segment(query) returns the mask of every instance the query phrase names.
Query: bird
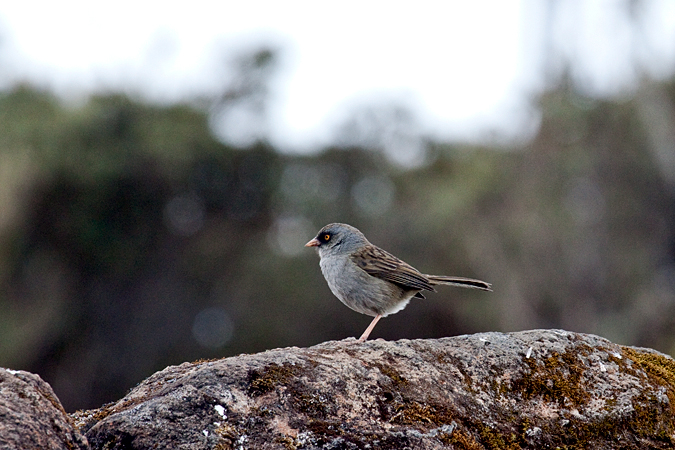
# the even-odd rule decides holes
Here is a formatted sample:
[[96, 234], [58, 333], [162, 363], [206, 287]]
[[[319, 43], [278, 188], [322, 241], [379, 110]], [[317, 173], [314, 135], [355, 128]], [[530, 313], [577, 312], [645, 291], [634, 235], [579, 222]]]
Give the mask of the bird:
[[332, 293], [346, 306], [357, 312], [374, 317], [370, 324], [358, 340], [364, 342], [381, 318], [398, 312], [405, 308], [412, 298], [425, 298], [421, 291], [436, 292], [434, 285], [448, 285], [492, 291], [491, 284], [480, 280], [462, 277], [424, 274], [390, 253], [370, 243], [363, 233], [353, 226], [342, 223], [332, 223], [323, 227], [312, 240], [306, 243], [304, 247], [314, 247], [319, 255], [321, 271]]

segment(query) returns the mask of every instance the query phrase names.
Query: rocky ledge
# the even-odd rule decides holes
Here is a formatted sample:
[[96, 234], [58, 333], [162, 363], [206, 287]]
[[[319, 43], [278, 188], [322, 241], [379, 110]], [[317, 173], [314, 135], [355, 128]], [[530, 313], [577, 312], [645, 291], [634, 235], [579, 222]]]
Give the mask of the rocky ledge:
[[[596, 336], [556, 330], [535, 330], [515, 333], [487, 333], [432, 340], [368, 341], [360, 345], [353, 339], [325, 343], [309, 348], [288, 348], [210, 361], [199, 361], [166, 368], [143, 381], [124, 398], [99, 409], [67, 416], [48, 386], [33, 374], [0, 370], [0, 445], [12, 448], [173, 449], [495, 449], [587, 448], [600, 449], [675, 448], [675, 362], [671, 357], [648, 349], [621, 346]], [[18, 430], [30, 427], [30, 436]]]

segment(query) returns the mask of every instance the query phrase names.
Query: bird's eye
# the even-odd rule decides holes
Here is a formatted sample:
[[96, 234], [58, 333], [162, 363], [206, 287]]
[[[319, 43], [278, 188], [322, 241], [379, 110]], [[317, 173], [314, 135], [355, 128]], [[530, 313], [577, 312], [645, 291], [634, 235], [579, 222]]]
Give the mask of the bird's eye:
[[324, 235], [323, 236], [323, 240], [326, 242], [330, 240], [331, 235], [330, 234], [326, 234]]

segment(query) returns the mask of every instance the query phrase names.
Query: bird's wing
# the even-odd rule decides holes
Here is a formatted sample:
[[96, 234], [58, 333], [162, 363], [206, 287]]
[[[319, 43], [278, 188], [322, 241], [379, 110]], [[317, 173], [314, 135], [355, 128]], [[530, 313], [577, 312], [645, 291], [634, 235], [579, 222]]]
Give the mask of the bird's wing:
[[360, 268], [370, 275], [396, 284], [405, 289], [414, 289], [436, 291], [427, 278], [413, 267], [389, 253], [373, 245], [367, 245], [350, 256], [353, 262]]

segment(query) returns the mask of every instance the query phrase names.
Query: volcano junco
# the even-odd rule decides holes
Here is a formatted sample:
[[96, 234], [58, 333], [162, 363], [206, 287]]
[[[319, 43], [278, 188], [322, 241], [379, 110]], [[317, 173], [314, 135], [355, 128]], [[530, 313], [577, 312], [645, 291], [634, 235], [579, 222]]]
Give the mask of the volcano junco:
[[405, 308], [412, 297], [425, 298], [420, 291], [424, 290], [436, 292], [433, 286], [443, 284], [491, 291], [491, 285], [483, 281], [469, 278], [423, 274], [408, 264], [382, 249], [370, 243], [358, 229], [347, 224], [333, 223], [322, 228], [314, 239], [310, 240], [305, 247], [316, 247], [320, 260], [320, 267], [332, 293], [344, 304], [355, 311], [375, 317], [359, 339], [363, 343], [381, 318], [393, 314]]

